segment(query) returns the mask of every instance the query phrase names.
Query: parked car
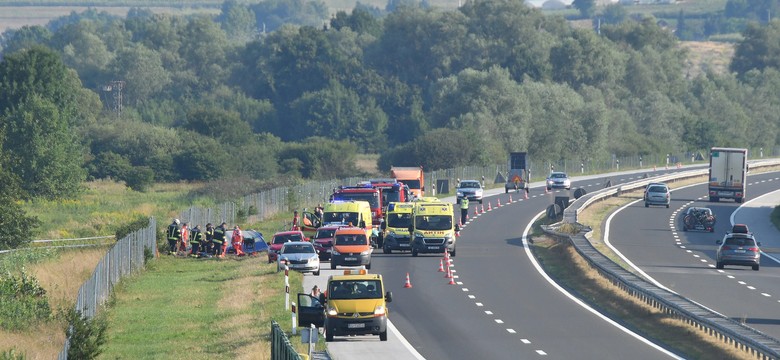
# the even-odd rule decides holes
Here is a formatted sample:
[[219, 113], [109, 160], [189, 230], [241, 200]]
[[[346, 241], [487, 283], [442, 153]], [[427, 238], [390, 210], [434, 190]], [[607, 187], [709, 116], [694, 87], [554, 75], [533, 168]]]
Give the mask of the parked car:
[[272, 240], [269, 242], [267, 242], [268, 247], [268, 263], [276, 262], [278, 258], [278, 255], [284, 243], [288, 242], [297, 241], [308, 241], [309, 239], [305, 237], [302, 231], [282, 231], [274, 234]]
[[723, 269], [725, 265], [732, 265], [751, 266], [753, 271], [758, 271], [760, 267], [760, 245], [751, 234], [735, 233], [727, 233], [723, 239], [716, 242], [719, 246], [717, 250], [716, 259], [716, 269]]
[[546, 186], [548, 191], [554, 188], [563, 188], [567, 190], [571, 190], [571, 181], [567, 173], [563, 172], [551, 172], [549, 176], [548, 176], [546, 180]]
[[333, 245], [334, 234], [337, 229], [347, 225], [329, 225], [318, 228], [313, 238], [313, 243], [315, 248], [319, 254], [320, 260], [328, 260], [331, 258], [331, 254]]
[[745, 224], [735, 224], [732, 226], [731, 233], [733, 233], [752, 234], [749, 230], [748, 226]]
[[645, 207], [649, 207], [651, 205], [662, 205], [669, 209], [670, 203], [670, 191], [667, 185], [663, 183], [649, 183], [645, 190], [644, 197], [644, 203]]
[[457, 203], [460, 203], [460, 199], [466, 198], [470, 201], [477, 201], [481, 204], [483, 201], [483, 194], [484, 190], [481, 183], [476, 180], [461, 180], [456, 189]]
[[285, 264], [291, 270], [302, 272], [310, 272], [317, 276], [320, 275], [320, 262], [319, 257], [312, 243], [307, 241], [295, 241], [284, 243], [278, 255], [277, 268], [277, 272], [284, 270]]

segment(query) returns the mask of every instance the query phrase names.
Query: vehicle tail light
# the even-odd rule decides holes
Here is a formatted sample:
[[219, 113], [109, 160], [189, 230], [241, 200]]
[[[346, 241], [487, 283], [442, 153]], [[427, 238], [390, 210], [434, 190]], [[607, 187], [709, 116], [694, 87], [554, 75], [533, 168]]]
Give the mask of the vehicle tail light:
[[757, 252], [760, 250], [756, 247], [751, 247], [747, 249], [749, 250], [747, 251]]
[[725, 245], [720, 249], [725, 250], [731, 250], [731, 247], [729, 246], [725, 246]]

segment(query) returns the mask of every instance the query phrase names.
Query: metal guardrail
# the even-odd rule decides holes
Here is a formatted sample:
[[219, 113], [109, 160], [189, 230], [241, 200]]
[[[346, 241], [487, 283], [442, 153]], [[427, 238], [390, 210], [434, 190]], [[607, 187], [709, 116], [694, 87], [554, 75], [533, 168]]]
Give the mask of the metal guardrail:
[[300, 356], [294, 348], [279, 324], [275, 321], [272, 320], [271, 327], [272, 328], [271, 335], [271, 360], [300, 360]]
[[[621, 267], [596, 249], [584, 234], [591, 229], [584, 230], [575, 235], [563, 234], [554, 230], [556, 225], [541, 227], [545, 233], [560, 239], [567, 239], [584, 259], [603, 276], [627, 293], [656, 308], [726, 343], [749, 353], [756, 358], [765, 359], [780, 359], [780, 341], [761, 332], [715, 312], [679, 295], [659, 287]], [[693, 170], [680, 173], [649, 178], [611, 187], [586, 195], [575, 201], [565, 210], [563, 223], [576, 223], [577, 215], [585, 208], [602, 199], [619, 194], [624, 191], [639, 189], [651, 182], [664, 181], [677, 181], [706, 174], [708, 170]], [[750, 169], [780, 165], [780, 160], [750, 162]]]
[[[155, 253], [157, 248], [156, 235], [156, 222], [154, 218], [150, 218], [148, 226], [127, 235], [113, 246], [97, 265], [91, 277], [80, 287], [75, 308], [88, 318], [93, 318], [108, 298], [115, 284], [119, 282], [124, 276], [131, 274], [143, 267], [145, 263], [145, 251], [151, 251]], [[70, 342], [66, 339], [63, 349], [58, 356], [58, 360], [67, 360]]]

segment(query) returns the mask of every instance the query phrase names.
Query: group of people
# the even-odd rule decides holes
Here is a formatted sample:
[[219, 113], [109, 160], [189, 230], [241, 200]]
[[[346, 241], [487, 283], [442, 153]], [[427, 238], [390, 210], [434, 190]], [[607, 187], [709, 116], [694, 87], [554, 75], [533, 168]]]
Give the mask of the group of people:
[[208, 257], [215, 256], [221, 258], [225, 256], [229, 240], [236, 252], [237, 257], [247, 255], [243, 250], [245, 240], [238, 225], [234, 227], [229, 239], [227, 237], [228, 230], [225, 222], [216, 227], [209, 223], [203, 231], [198, 224], [190, 229], [188, 223], [181, 223], [179, 219], [174, 219], [167, 229], [167, 236], [170, 255], [176, 255], [179, 251], [194, 257]]
[[[312, 220], [308, 217], [304, 216], [303, 220], [301, 220], [298, 210], [294, 210], [293, 218], [291, 226], [291, 230], [294, 231], [303, 230], [301, 225], [308, 226], [313, 226]], [[318, 204], [314, 210], [314, 214], [318, 219], [322, 219], [323, 214], [324, 210], [322, 204]]]

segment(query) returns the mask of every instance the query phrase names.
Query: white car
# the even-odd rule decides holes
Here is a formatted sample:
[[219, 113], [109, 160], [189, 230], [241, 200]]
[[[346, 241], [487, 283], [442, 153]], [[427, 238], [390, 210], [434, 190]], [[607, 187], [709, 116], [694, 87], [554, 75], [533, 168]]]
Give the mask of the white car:
[[319, 256], [312, 243], [307, 241], [299, 241], [297, 242], [290, 242], [284, 243], [280, 251], [277, 262], [277, 271], [283, 271], [285, 264], [292, 270], [303, 272], [309, 272], [319, 276], [320, 272], [320, 263]]
[[481, 204], [483, 200], [483, 188], [480, 182], [476, 180], [462, 180], [459, 184], [456, 190], [457, 194], [457, 203], [460, 203], [461, 198], [466, 198], [470, 201], [477, 201]]
[[546, 186], [548, 191], [554, 188], [563, 188], [567, 190], [571, 190], [571, 180], [565, 172], [553, 172], [546, 178]]

